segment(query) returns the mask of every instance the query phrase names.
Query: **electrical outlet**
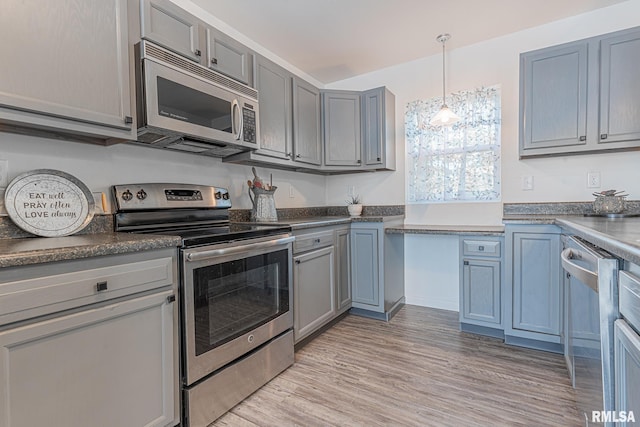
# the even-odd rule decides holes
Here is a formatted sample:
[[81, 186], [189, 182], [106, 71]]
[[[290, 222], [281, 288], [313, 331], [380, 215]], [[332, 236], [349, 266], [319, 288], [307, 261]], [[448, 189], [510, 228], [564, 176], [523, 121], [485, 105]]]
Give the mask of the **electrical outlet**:
[[534, 177], [532, 176], [522, 176], [522, 190], [526, 191], [533, 190], [534, 186]]
[[9, 185], [8, 178], [8, 160], [0, 160], [0, 188], [5, 188]]
[[590, 172], [588, 172], [587, 177], [587, 188], [600, 188], [601, 186], [601, 176], [600, 172], [594, 171]]
[[290, 198], [294, 198], [295, 197], [294, 188], [292, 184], [289, 184], [289, 196]]

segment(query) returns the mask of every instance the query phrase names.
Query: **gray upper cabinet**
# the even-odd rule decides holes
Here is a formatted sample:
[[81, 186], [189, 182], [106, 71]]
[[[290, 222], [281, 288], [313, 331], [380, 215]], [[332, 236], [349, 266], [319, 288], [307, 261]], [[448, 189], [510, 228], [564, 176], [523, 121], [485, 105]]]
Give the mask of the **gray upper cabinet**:
[[[51, 2], [28, 2], [16, 0], [5, 0], [2, 5], [3, 11], [0, 17], [0, 37], [7, 42], [0, 43], [0, 55], [3, 59], [2, 76], [0, 80], [0, 117], [4, 129], [19, 128], [33, 128], [90, 138], [89, 142], [113, 143], [135, 138], [130, 95], [127, 9], [126, 0], [107, 0], [96, 2], [81, 2], [70, 0]], [[29, 23], [29, 25], [16, 25], [16, 23]]]
[[251, 52], [249, 48], [209, 26], [206, 30], [207, 54], [207, 66], [212, 69], [217, 71], [247, 85], [251, 84], [250, 62], [251, 58]]
[[364, 167], [369, 168], [391, 170], [395, 170], [395, 96], [384, 86], [364, 92], [361, 96], [362, 108], [362, 126], [364, 161]]
[[586, 130], [587, 70], [588, 42], [580, 42], [547, 49], [521, 56], [521, 125], [522, 150], [535, 150], [541, 148], [586, 144]]
[[140, 29], [141, 37], [156, 43], [198, 63], [247, 85], [253, 85], [253, 75], [251, 50], [239, 42], [205, 23], [168, 0], [141, 0], [141, 16]]
[[360, 96], [358, 92], [336, 91], [322, 91], [325, 158], [325, 166], [347, 166], [356, 167], [361, 165], [361, 139]]
[[[515, 226], [507, 225], [506, 243], [507, 267], [506, 265], [505, 299], [509, 302], [506, 307], [505, 342], [556, 351], [560, 350], [561, 305], [562, 299], [560, 255], [560, 231], [556, 226], [546, 225], [529, 225]], [[529, 345], [523, 342], [529, 339]]]
[[322, 152], [320, 118], [320, 92], [316, 87], [301, 79], [294, 77], [293, 82], [293, 154], [296, 161], [319, 166], [322, 161]]
[[291, 109], [292, 99], [292, 86], [291, 82], [292, 76], [288, 71], [261, 56], [256, 56], [256, 88], [259, 94], [260, 114], [260, 147], [257, 153], [289, 160], [292, 155], [292, 113]]
[[640, 29], [620, 35], [603, 38], [600, 43], [601, 61], [600, 74], [601, 78], [600, 93], [600, 129], [599, 142], [604, 146], [609, 144], [640, 140], [640, 79], [638, 79], [638, 70], [640, 70]]
[[200, 47], [200, 31], [201, 21], [168, 0], [141, 0], [141, 37], [156, 43], [196, 62], [201, 62], [202, 56], [202, 51]]
[[640, 83], [636, 77], [640, 61], [640, 29], [635, 28], [521, 54], [520, 63], [520, 157], [584, 153], [640, 147], [640, 107], [637, 102], [640, 92]]

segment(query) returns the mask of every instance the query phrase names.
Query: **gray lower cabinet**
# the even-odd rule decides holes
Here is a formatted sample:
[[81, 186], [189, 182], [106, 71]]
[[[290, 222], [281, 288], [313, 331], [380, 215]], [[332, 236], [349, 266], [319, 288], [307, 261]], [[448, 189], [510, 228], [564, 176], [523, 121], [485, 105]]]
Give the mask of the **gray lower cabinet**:
[[[58, 425], [74, 427], [97, 426], [173, 426], [179, 423], [177, 312], [175, 299], [177, 274], [175, 248], [160, 251], [92, 258], [81, 260], [4, 269], [0, 283], [0, 408], [0, 425], [4, 427]], [[104, 284], [99, 290], [96, 283]]]
[[560, 262], [560, 229], [553, 225], [506, 225], [506, 262], [505, 287], [505, 342], [520, 345], [560, 352], [561, 348], [560, 341], [562, 290], [560, 285], [562, 273]]
[[141, 37], [154, 42], [202, 65], [225, 75], [247, 85], [253, 85], [252, 60], [252, 52], [248, 47], [205, 23], [168, 0], [141, 0]]
[[334, 258], [335, 258], [333, 245], [294, 256], [294, 340], [297, 342], [319, 328], [333, 318], [337, 311], [336, 307]]
[[460, 240], [461, 249], [460, 296], [460, 309], [459, 313], [461, 326], [460, 330], [498, 337], [503, 337], [502, 294], [502, 251], [503, 239], [499, 237], [471, 236], [463, 236]]
[[[615, 410], [618, 417], [625, 413], [625, 420], [618, 423], [619, 426], [634, 425], [640, 412], [640, 337], [637, 332], [633, 329], [623, 320], [616, 320], [614, 328], [614, 342], [615, 372], [614, 376], [615, 398]], [[628, 416], [629, 412], [633, 412], [634, 416], [633, 422], [627, 423], [626, 417]]]
[[349, 226], [328, 226], [300, 230], [294, 232], [296, 239], [293, 246], [294, 338], [296, 343], [311, 335], [351, 307], [350, 270]]
[[404, 241], [403, 234], [385, 234], [385, 228], [401, 224], [402, 219], [386, 222], [352, 222], [351, 227], [351, 263], [352, 313], [381, 319], [389, 320], [404, 303]]
[[0, 39], [15, 41], [0, 43], [0, 55], [3, 59], [3, 69], [0, 81], [0, 121], [4, 130], [20, 130], [26, 128], [75, 136], [78, 140], [107, 144], [135, 139], [130, 96], [127, 4], [125, 0], [108, 0], [96, 2], [81, 2], [70, 0], [43, 3], [15, 0], [5, 0], [2, 6], [4, 12], [0, 16]]
[[636, 71], [640, 66], [640, 28], [633, 28], [583, 40], [520, 54], [520, 157], [555, 155], [633, 148], [640, 146], [640, 110], [637, 100], [640, 95], [640, 83], [636, 77]]
[[293, 153], [295, 161], [317, 166], [322, 165], [322, 154], [320, 100], [320, 94], [319, 89], [307, 82], [295, 76], [293, 78]]
[[350, 227], [343, 227], [336, 230], [336, 247], [337, 299], [338, 312], [342, 313], [351, 308], [352, 304], [351, 270], [350, 253]]

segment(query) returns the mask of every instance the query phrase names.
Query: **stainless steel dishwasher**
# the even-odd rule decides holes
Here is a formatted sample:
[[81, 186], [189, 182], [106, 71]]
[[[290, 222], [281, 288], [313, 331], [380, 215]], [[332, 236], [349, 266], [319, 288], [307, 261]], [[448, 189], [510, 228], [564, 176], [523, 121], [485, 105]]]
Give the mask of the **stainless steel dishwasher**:
[[575, 389], [578, 409], [584, 416], [585, 426], [594, 425], [613, 426], [610, 422], [599, 423], [592, 420], [593, 411], [613, 411], [615, 406], [614, 391], [614, 323], [618, 316], [618, 276], [619, 262], [617, 258], [603, 250], [577, 237], [563, 236], [563, 250], [561, 254], [561, 262], [565, 272], [564, 289], [564, 311], [563, 334], [564, 352], [568, 370]]

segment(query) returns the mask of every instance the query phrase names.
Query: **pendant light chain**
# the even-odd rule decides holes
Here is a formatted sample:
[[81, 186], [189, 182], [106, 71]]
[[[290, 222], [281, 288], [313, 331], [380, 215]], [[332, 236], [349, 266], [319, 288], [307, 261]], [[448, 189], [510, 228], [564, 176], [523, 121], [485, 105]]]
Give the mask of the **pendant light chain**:
[[439, 112], [431, 119], [430, 124], [437, 127], [450, 126], [458, 122], [460, 119], [456, 114], [447, 107], [446, 102], [446, 89], [445, 44], [450, 38], [450, 34], [444, 34], [437, 36], [436, 40], [442, 44], [442, 87], [443, 95], [442, 106]]
[[443, 36], [442, 45], [442, 56], [443, 84], [443, 106], [446, 106], [445, 89], [445, 75], [446, 77], [445, 70], [445, 45], [446, 39], [448, 39], [447, 35]]

